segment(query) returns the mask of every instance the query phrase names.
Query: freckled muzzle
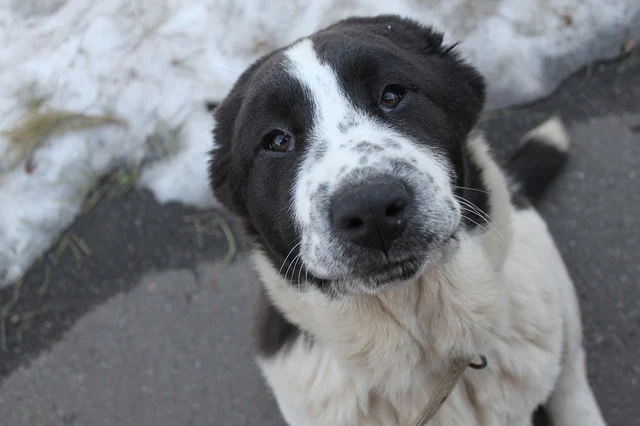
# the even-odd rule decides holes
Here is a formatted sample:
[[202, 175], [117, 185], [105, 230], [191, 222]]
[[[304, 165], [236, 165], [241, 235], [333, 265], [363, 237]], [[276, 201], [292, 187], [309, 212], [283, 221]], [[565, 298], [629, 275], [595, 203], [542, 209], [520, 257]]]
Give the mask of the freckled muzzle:
[[[303, 227], [301, 251], [304, 264], [316, 276], [330, 281], [335, 280], [347, 283], [349, 288], [373, 292], [387, 285], [409, 279], [422, 271], [440, 257], [445, 243], [456, 229], [459, 215], [455, 207], [446, 167], [428, 152], [413, 148], [402, 154], [376, 150], [377, 144], [360, 142], [344, 156], [334, 156], [331, 165], [333, 173], [328, 173], [322, 164], [305, 170], [309, 185], [306, 191], [309, 208], [309, 226]], [[366, 165], [361, 165], [358, 160], [365, 155], [371, 159]]]

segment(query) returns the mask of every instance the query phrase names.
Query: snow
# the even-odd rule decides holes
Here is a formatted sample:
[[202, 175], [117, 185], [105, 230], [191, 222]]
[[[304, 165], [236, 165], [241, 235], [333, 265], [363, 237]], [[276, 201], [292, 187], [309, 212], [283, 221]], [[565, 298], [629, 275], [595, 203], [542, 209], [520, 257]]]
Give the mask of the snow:
[[[564, 77], [591, 59], [616, 56], [625, 40], [640, 37], [640, 3], [636, 0], [557, 0], [399, 0], [391, 3], [374, 0], [250, 0], [244, 1], [222, 0], [6, 0], [0, 4], [0, 104], [0, 287], [19, 279], [32, 263], [47, 249], [80, 212], [87, 193], [101, 176], [120, 165], [142, 166], [139, 185], [151, 190], [160, 202], [176, 201], [203, 207], [216, 206], [207, 185], [206, 171], [212, 121], [204, 106], [206, 100], [220, 100], [246, 66], [262, 54], [347, 16], [393, 13], [409, 16], [445, 31], [447, 43], [464, 40], [460, 50], [485, 74], [489, 83], [488, 109], [531, 100], [550, 93]], [[63, 111], [118, 119], [124, 122], [81, 128], [74, 127], [48, 136], [29, 158], [17, 157], [7, 134], [35, 113], [34, 102], [41, 102], [40, 112]]]

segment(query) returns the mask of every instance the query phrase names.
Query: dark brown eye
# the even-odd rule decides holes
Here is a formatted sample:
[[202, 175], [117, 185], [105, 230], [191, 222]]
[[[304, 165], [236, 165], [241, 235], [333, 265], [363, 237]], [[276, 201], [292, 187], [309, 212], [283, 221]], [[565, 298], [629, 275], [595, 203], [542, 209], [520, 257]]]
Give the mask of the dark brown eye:
[[390, 111], [396, 108], [400, 102], [402, 98], [402, 92], [399, 88], [391, 87], [387, 87], [384, 91], [382, 96], [379, 102], [380, 107], [385, 110]]
[[293, 148], [294, 144], [293, 137], [287, 133], [281, 132], [276, 132], [268, 136], [268, 148], [273, 151], [278, 152], [285, 152], [289, 151]]

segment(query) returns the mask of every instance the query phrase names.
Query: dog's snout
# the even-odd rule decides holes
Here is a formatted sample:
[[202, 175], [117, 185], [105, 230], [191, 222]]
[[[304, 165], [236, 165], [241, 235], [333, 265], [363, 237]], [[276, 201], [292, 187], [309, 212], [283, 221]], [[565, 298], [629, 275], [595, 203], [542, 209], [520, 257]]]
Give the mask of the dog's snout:
[[347, 186], [334, 195], [331, 203], [332, 223], [335, 230], [345, 238], [358, 245], [378, 249], [387, 253], [393, 243], [406, 227], [407, 219], [407, 209], [410, 203], [410, 196], [403, 182], [397, 178], [387, 177]]

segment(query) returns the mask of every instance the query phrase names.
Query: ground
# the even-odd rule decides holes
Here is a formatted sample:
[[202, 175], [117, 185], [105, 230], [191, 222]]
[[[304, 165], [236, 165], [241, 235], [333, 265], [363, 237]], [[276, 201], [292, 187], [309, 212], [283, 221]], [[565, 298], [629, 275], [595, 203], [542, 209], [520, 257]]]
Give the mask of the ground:
[[[256, 280], [247, 265], [245, 253], [237, 235], [231, 240], [218, 212], [197, 211], [178, 204], [159, 205], [148, 192], [132, 190], [121, 196], [105, 199], [75, 221], [59, 244], [15, 286], [0, 290], [0, 417], [4, 426], [35, 425], [283, 425], [277, 410], [253, 362], [248, 337]], [[640, 303], [640, 188], [640, 54], [637, 50], [614, 61], [594, 64], [572, 75], [552, 96], [534, 103], [486, 114], [482, 124], [501, 159], [518, 143], [521, 134], [554, 113], [562, 114], [574, 142], [571, 162], [540, 206], [575, 279], [582, 305], [590, 375], [598, 399], [610, 425], [628, 426], [640, 417]]]

